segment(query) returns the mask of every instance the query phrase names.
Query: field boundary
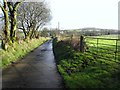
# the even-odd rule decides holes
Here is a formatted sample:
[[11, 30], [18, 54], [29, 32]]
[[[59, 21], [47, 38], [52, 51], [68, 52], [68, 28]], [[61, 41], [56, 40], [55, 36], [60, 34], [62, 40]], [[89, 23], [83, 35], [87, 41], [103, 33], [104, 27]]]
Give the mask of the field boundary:
[[[113, 54], [114, 52], [114, 57], [116, 61], [118, 58], [118, 53], [120, 53], [120, 48], [119, 50], [120, 46], [118, 43], [119, 41], [120, 43], [120, 39], [116, 39], [104, 38], [90, 37], [86, 37], [84, 38], [86, 42], [86, 44], [90, 45], [88, 44], [93, 44], [92, 48], [93, 47], [96, 48], [97, 52], [98, 55], [100, 49], [101, 50], [107, 50], [108, 54]], [[107, 42], [108, 41], [115, 41], [115, 44], [114, 45], [110, 44], [108, 44], [100, 43], [100, 40], [103, 40]], [[89, 39], [97, 41], [95, 43], [87, 41], [86, 39]], [[101, 48], [100, 45], [104, 47], [109, 47], [107, 48]], [[109, 48], [111, 47], [115, 48], [113, 50]], [[109, 51], [110, 50], [112, 51]], [[104, 52], [103, 51], [103, 53], [104, 53]], [[105, 53], [106, 53], [106, 52], [105, 51]]]

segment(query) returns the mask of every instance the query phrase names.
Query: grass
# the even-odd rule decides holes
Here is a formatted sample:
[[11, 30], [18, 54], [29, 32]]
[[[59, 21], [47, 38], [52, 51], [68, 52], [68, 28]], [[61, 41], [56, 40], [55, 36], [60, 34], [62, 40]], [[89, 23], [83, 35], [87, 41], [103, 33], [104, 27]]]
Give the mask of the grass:
[[12, 63], [16, 61], [20, 58], [24, 57], [27, 53], [31, 52], [32, 50], [36, 48], [47, 40], [49, 39], [47, 38], [40, 37], [42, 38], [38, 39], [33, 39], [29, 41], [21, 41], [21, 43], [15, 42], [14, 45], [9, 47], [8, 50], [4, 51], [6, 50], [0, 50], [0, 56], [2, 56], [1, 60], [2, 58], [1, 62], [2, 61], [1, 63], [3, 64], [0, 64], [1, 69], [2, 68], [5, 68]]
[[[102, 55], [102, 57], [106, 56], [104, 57], [109, 56], [109, 58], [115, 58], [116, 56], [117, 60], [120, 59], [118, 56], [120, 55], [120, 50], [119, 52], [120, 48], [120, 43], [119, 45], [120, 41], [120, 40], [116, 40], [115, 39], [115, 35], [112, 36], [111, 35], [107, 37], [108, 36], [105, 36], [101, 37], [103, 36], [98, 36], [102, 38], [108, 38], [106, 39], [100, 39], [94, 38], [94, 39], [89, 37], [87, 38], [86, 39], [86, 44], [87, 44], [89, 48], [89, 52], [98, 53], [96, 54]], [[107, 39], [111, 36], [111, 39], [114, 39], [114, 40], [109, 40]], [[97, 43], [98, 41], [98, 45]]]
[[[120, 63], [119, 59], [115, 60], [113, 53], [107, 54], [102, 53], [106, 51], [99, 50], [99, 54], [103, 55], [102, 56], [102, 58], [97, 57], [99, 56], [95, 49], [96, 49], [91, 46], [90, 45], [89, 50], [84, 53], [80, 53], [79, 51], [75, 51], [71, 46], [70, 44], [65, 41], [60, 41], [54, 40], [54, 45], [53, 43], [55, 58], [56, 56], [58, 69], [59, 70], [63, 78], [65, 83], [65, 87], [68, 88], [106, 88], [104, 89], [112, 88], [116, 90], [116, 89], [120, 89], [120, 80], [119, 76], [120, 76]], [[103, 48], [105, 47], [99, 46]]]
[[117, 35], [106, 35], [96, 36], [99, 38], [103, 38], [114, 39], [118, 39], [119, 34]]
[[87, 36], [89, 37], [102, 38], [114, 39], [118, 39], [120, 34], [117, 35], [115, 34], [111, 35], [106, 35], [94, 36]]

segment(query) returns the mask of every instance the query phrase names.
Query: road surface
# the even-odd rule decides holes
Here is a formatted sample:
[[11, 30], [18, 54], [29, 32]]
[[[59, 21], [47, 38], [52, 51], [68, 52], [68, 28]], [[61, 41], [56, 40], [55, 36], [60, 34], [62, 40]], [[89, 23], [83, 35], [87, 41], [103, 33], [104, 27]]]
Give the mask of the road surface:
[[32, 52], [27, 55], [22, 59], [10, 66], [6, 69], [2, 71], [2, 88], [63, 88], [62, 79], [58, 72], [56, 68], [56, 65], [52, 49], [52, 40], [48, 41], [44, 44], [39, 47]]

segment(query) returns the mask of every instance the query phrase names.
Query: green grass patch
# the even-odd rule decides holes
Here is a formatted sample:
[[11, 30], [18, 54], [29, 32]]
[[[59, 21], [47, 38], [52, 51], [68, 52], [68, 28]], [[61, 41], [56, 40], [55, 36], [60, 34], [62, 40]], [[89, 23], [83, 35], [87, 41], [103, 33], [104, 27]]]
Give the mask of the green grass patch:
[[[63, 78], [65, 83], [65, 87], [68, 88], [107, 88], [105, 89], [111, 88], [120, 89], [120, 77], [119, 79], [120, 73], [120, 63], [119, 59], [115, 60], [113, 55], [114, 53], [107, 54], [101, 53], [106, 51], [101, 51], [100, 49], [98, 54], [96, 49], [91, 46], [92, 47], [89, 47], [88, 51], [87, 51], [83, 53], [78, 52], [80, 51], [76, 51], [65, 41], [60, 41], [54, 40], [53, 46], [54, 48], [54, 53], [57, 60], [57, 63], [58, 69], [60, 72]], [[100, 55], [102, 55], [102, 58], [99, 58]], [[104, 48], [103, 46], [102, 48]]]

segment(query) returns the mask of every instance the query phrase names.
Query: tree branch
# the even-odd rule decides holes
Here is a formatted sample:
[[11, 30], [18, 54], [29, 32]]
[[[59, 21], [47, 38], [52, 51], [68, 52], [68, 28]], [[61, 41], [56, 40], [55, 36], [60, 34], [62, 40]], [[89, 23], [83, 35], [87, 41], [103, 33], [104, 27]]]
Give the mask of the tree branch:
[[5, 11], [4, 7], [0, 4], [0, 6], [3, 12], [5, 12]]
[[13, 8], [14, 10], [15, 11], [16, 11], [18, 7], [22, 2], [16, 2]]
[[14, 11], [13, 10], [12, 2], [7, 2], [10, 12]]
[[7, 0], [3, 0], [4, 2], [4, 9], [7, 9]]

